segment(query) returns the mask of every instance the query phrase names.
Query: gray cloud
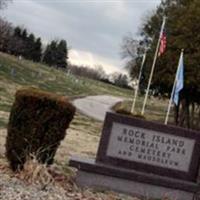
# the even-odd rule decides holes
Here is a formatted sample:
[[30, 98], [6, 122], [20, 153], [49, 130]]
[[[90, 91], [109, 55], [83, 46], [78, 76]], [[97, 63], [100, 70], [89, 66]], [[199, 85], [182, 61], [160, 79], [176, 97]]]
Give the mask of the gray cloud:
[[120, 44], [123, 36], [127, 34], [127, 32], [131, 32], [136, 35], [143, 18], [149, 10], [155, 9], [160, 2], [160, 0], [103, 0], [104, 1], [96, 0], [29, 0], [16, 0], [11, 4], [9, 6], [3, 13], [5, 17], [16, 25], [21, 24], [28, 28], [31, 31], [45, 39], [47, 41], [57, 38], [63, 38], [67, 40], [69, 45], [74, 49], [90, 52], [101, 57], [104, 57], [112, 62], [109, 64], [117, 65], [120, 61]]

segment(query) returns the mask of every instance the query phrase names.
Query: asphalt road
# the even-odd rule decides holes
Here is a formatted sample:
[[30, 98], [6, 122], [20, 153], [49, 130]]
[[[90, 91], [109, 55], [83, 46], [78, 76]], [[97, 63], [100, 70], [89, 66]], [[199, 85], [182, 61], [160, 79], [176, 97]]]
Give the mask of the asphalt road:
[[77, 109], [78, 110], [82, 113], [88, 116], [98, 120], [100, 121], [104, 121], [105, 115], [107, 111], [110, 111], [111, 107], [118, 102], [122, 101], [123, 99], [122, 97], [118, 97], [103, 95], [99, 95], [101, 96], [87, 96], [87, 97], [74, 100], [73, 103]]

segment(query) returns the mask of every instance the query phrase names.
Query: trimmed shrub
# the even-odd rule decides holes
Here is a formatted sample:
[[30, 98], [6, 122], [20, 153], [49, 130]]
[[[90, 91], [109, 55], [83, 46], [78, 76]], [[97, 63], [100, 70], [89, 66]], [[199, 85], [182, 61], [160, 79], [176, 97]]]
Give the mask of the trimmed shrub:
[[115, 112], [121, 114], [126, 115], [132, 117], [143, 119], [145, 119], [145, 117], [143, 115], [139, 114], [134, 114], [129, 111], [125, 110], [127, 109], [120, 108], [118, 109], [116, 109]]
[[66, 130], [69, 126], [70, 123], [73, 118], [75, 111], [75, 107], [70, 103], [66, 97], [60, 96], [33, 88], [24, 89], [18, 90], [15, 97], [15, 101], [12, 107], [9, 120], [8, 127], [8, 131], [6, 141], [6, 155], [11, 167], [14, 171], [22, 169], [25, 162], [28, 156], [32, 155], [36, 156], [37, 160], [42, 163], [52, 164], [54, 156], [60, 143], [64, 138], [66, 134]]

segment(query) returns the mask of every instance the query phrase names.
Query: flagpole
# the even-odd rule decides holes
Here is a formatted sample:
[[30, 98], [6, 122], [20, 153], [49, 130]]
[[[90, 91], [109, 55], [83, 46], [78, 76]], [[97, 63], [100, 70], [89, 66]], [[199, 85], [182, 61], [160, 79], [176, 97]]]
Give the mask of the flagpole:
[[[175, 87], [177, 82], [177, 76], [179, 69], [180, 65], [179, 67], [179, 64], [177, 69], [175, 78], [172, 91], [171, 94], [170, 100], [169, 101], [168, 108], [165, 120], [165, 125], [167, 125], [170, 111], [173, 97], [175, 91]], [[184, 49], [182, 49], [181, 52], [180, 59], [183, 54], [184, 52]], [[180, 61], [179, 62], [180, 64]]]
[[135, 106], [137, 95], [138, 95], [139, 87], [140, 82], [143, 68], [146, 58], [146, 50], [145, 53], [143, 55], [142, 64], [141, 62], [140, 72], [139, 73], [137, 86], [134, 94], [134, 97], [131, 109], [131, 113], [134, 113]]
[[163, 17], [163, 22], [162, 24], [160, 33], [156, 49], [153, 62], [150, 75], [148, 83], [148, 86], [146, 91], [145, 98], [143, 103], [142, 112], [141, 110], [141, 115], [144, 115], [145, 108], [147, 100], [150, 87], [152, 79], [155, 66], [157, 58], [159, 48], [162, 35], [165, 25], [166, 19], [166, 17]]

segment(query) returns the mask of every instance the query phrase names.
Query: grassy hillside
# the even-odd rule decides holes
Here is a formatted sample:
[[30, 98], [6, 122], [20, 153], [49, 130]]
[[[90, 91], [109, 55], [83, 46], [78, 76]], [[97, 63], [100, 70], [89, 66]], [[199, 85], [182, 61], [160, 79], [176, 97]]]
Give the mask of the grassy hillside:
[[[68, 74], [60, 70], [55, 69], [39, 63], [34, 63], [30, 61], [24, 60], [20, 60], [15, 57], [6, 54], [0, 53], [0, 68], [1, 86], [0, 84], [1, 95], [7, 94], [13, 94], [16, 88], [24, 86], [33, 86], [49, 91], [55, 92], [59, 94], [70, 96], [77, 95], [86, 95], [107, 94], [120, 95], [125, 96], [130, 95], [131, 91], [127, 90], [97, 81], [80, 77], [77, 78], [72, 75], [68, 75]], [[5, 84], [10, 84], [9, 88], [5, 88]]]
[[60, 70], [55, 69], [39, 63], [34, 63], [30, 61], [26, 60], [20, 60], [16, 57], [1, 53], [0, 54], [0, 111], [9, 111], [10, 107], [12, 104], [16, 90], [22, 87], [33, 86], [44, 90], [71, 97], [72, 96], [86, 95], [109, 94], [119, 96], [130, 97], [133, 92], [130, 90], [122, 89], [118, 87], [93, 80], [81, 77], [76, 77]]

